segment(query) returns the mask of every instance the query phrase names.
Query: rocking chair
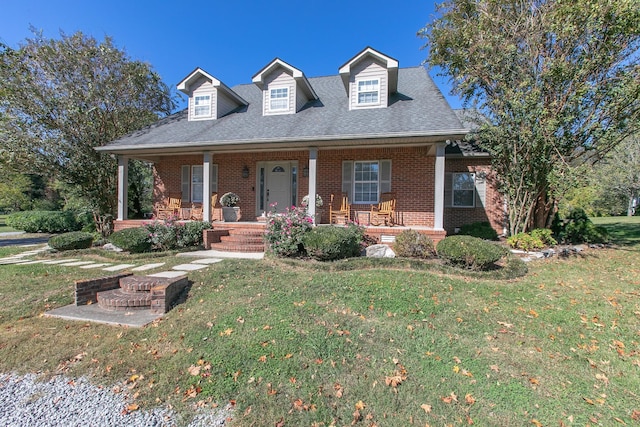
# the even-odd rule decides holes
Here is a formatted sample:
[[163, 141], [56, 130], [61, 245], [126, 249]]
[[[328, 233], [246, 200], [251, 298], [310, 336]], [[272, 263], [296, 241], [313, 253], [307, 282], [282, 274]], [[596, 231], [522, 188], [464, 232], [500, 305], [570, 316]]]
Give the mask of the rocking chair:
[[395, 211], [396, 201], [395, 194], [389, 192], [387, 193], [382, 193], [378, 205], [372, 205], [371, 209], [370, 218], [371, 224], [376, 225], [385, 224], [383, 225], [393, 226], [395, 222]]
[[330, 199], [330, 224], [338, 223], [339, 219], [341, 224], [346, 224], [350, 218], [351, 213], [350, 212], [351, 207], [346, 193], [343, 193], [340, 199], [340, 205], [338, 209], [334, 209], [334, 194], [331, 194]]

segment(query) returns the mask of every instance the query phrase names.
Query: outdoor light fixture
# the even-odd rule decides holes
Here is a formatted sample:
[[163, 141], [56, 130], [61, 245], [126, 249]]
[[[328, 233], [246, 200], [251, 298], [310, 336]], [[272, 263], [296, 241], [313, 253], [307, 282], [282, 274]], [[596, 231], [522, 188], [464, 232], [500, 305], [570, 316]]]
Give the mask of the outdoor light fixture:
[[244, 178], [248, 178], [249, 176], [249, 170], [248, 166], [245, 165], [242, 170], [242, 177]]
[[302, 172], [304, 177], [308, 177], [309, 175], [309, 168], [308, 166], [304, 166]]

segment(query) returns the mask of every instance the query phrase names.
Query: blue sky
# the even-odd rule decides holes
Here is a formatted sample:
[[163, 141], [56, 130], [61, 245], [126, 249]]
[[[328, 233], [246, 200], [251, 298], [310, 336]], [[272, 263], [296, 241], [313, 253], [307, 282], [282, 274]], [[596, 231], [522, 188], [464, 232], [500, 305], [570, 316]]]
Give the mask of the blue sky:
[[[166, 0], [99, 0], [6, 0], [0, 8], [0, 41], [14, 47], [32, 35], [28, 28], [32, 25], [50, 38], [58, 37], [60, 29], [69, 35], [79, 30], [100, 39], [107, 35], [112, 37], [116, 46], [126, 51], [130, 57], [150, 63], [168, 85], [173, 87], [196, 67], [200, 67], [230, 86], [250, 82], [253, 75], [277, 56], [312, 77], [336, 74], [338, 67], [368, 45], [399, 60], [400, 67], [418, 66], [426, 59], [426, 51], [420, 49], [425, 41], [416, 36], [417, 31], [433, 18], [435, 2], [414, 0], [310, 0], [304, 1], [212, 0], [204, 2], [193, 2]], [[459, 99], [448, 95], [450, 87], [445, 79], [437, 77], [432, 70], [431, 75], [454, 108], [460, 107]]]

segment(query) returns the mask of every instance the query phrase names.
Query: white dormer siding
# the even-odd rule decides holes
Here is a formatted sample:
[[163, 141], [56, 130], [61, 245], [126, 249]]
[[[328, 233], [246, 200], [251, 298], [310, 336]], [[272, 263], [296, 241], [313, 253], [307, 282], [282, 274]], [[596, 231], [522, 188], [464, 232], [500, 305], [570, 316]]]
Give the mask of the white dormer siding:
[[370, 57], [364, 59], [354, 66], [349, 81], [349, 106], [350, 110], [368, 108], [379, 108], [388, 106], [388, 75], [387, 70], [384, 65]]
[[[201, 76], [191, 87], [192, 89], [192, 94], [189, 98], [189, 120], [209, 120], [213, 118], [217, 118], [217, 92], [210, 81]], [[208, 109], [206, 108], [208, 104]]]
[[295, 100], [296, 98], [296, 86], [294, 78], [286, 72], [281, 68], [279, 68], [264, 78], [263, 101], [263, 115], [290, 114], [297, 112]]
[[221, 118], [240, 106], [249, 104], [247, 102], [219, 80], [197, 67], [191, 74], [184, 79], [177, 85], [177, 89], [184, 93], [188, 96], [188, 121], [212, 120]]

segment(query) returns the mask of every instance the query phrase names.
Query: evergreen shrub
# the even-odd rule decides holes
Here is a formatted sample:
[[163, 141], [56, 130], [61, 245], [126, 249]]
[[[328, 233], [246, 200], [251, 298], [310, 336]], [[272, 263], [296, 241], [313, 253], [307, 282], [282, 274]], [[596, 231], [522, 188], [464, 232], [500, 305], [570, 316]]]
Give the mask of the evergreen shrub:
[[406, 230], [397, 235], [396, 237], [393, 248], [397, 256], [401, 257], [425, 259], [433, 257], [435, 254], [435, 249], [433, 240], [426, 235], [414, 230]]
[[302, 238], [303, 247], [307, 255], [319, 261], [329, 261], [359, 256], [361, 252], [364, 238], [364, 228], [353, 224], [349, 224], [345, 227], [329, 226], [316, 227], [305, 233]]
[[144, 227], [139, 227], [137, 228], [129, 228], [120, 230], [115, 232], [109, 236], [109, 241], [120, 249], [133, 253], [151, 252], [152, 246], [149, 236], [149, 231]]
[[61, 234], [51, 237], [48, 242], [49, 246], [54, 249], [60, 251], [79, 249], [86, 249], [91, 247], [94, 239], [94, 234], [78, 231]]
[[76, 218], [75, 212], [71, 211], [23, 211], [13, 213], [8, 216], [6, 220], [7, 225], [16, 229], [31, 233], [41, 232], [44, 233], [61, 233], [73, 231], [78, 231], [81, 227]]
[[507, 250], [499, 245], [471, 236], [456, 235], [449, 236], [440, 241], [436, 247], [438, 256], [446, 262], [458, 266], [474, 270], [486, 270], [507, 254]]

